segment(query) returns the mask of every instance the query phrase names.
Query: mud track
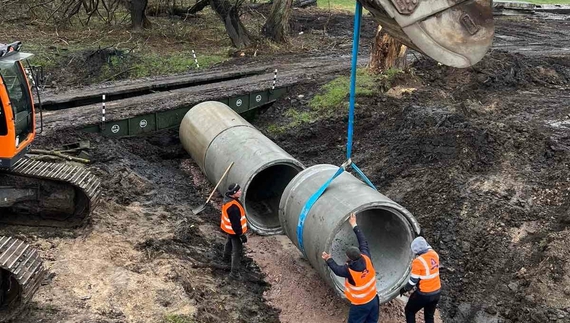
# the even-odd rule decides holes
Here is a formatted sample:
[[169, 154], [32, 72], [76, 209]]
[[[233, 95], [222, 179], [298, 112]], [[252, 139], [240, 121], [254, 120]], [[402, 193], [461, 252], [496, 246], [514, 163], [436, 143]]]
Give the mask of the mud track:
[[493, 46], [494, 49], [500, 49], [532, 56], [565, 55], [570, 54], [570, 21], [563, 15], [552, 15], [536, 14], [538, 15], [527, 17], [521, 17], [519, 16], [496, 19], [496, 33]]

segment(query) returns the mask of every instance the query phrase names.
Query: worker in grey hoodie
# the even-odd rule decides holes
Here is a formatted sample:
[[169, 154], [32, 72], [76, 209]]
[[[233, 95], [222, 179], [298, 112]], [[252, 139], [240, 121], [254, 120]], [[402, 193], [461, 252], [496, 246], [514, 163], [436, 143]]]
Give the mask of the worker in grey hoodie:
[[416, 256], [411, 265], [411, 273], [408, 283], [400, 291], [400, 296], [415, 287], [415, 291], [410, 296], [405, 308], [406, 323], [416, 323], [415, 316], [419, 310], [424, 309], [424, 317], [425, 323], [433, 323], [435, 310], [440, 298], [441, 286], [439, 271], [439, 256], [431, 247], [423, 237], [416, 237], [411, 244], [411, 249], [415, 256]]

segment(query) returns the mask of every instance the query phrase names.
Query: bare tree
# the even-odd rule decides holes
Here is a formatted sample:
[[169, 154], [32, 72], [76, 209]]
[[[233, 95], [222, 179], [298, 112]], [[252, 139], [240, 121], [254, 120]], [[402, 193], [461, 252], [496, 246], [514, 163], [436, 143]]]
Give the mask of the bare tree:
[[250, 35], [240, 19], [240, 8], [244, 0], [210, 0], [210, 6], [217, 14], [224, 24], [227, 33], [231, 40], [234, 47], [241, 48], [249, 46], [251, 43]]
[[192, 5], [188, 5], [184, 2], [177, 4], [175, 0], [172, 0], [172, 3], [168, 2], [155, 2], [151, 1], [147, 8], [146, 14], [149, 16], [159, 16], [163, 15], [185, 17], [189, 15], [195, 14], [201, 11], [205, 8], [210, 5], [210, 0], [202, 0], [192, 1]]
[[146, 15], [146, 9], [148, 5], [148, 0], [124, 0], [125, 5], [130, 12], [132, 25], [132, 29], [136, 30], [140, 30], [144, 28], [151, 28], [151, 23]]
[[[129, 11], [138, 13], [143, 15], [143, 25], [149, 26], [150, 23], [144, 14], [144, 9], [139, 9], [140, 4], [144, 5], [148, 0], [51, 0], [47, 1], [31, 0], [8, 0], [9, 7], [3, 7], [0, 11], [0, 17], [7, 13], [10, 18], [17, 17], [16, 13], [28, 15], [25, 20], [36, 19], [44, 21], [53, 21], [58, 27], [72, 25], [75, 21], [83, 25], [88, 25], [93, 18], [98, 18], [108, 24], [118, 22], [116, 14], [121, 6], [129, 7]], [[3, 0], [0, 0], [0, 7], [1, 5]]]
[[267, 37], [277, 42], [286, 42], [289, 31], [289, 20], [291, 12], [293, 0], [274, 0], [271, 10], [270, 14], [266, 22], [262, 28], [262, 33]]
[[406, 57], [407, 47], [397, 40], [386, 33], [382, 32], [382, 28], [379, 24], [370, 57], [369, 69], [375, 73], [380, 73], [391, 68], [406, 68]]

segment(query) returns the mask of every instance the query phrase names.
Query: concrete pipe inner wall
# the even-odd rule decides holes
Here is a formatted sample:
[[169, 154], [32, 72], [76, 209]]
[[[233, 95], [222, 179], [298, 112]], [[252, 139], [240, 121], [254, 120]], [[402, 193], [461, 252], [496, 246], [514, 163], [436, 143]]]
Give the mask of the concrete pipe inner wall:
[[196, 162], [211, 183], [217, 183], [230, 163], [235, 162], [223, 181], [219, 184], [218, 191], [223, 195], [230, 183], [237, 182], [242, 188], [242, 195], [241, 200], [247, 215], [249, 227], [256, 233], [264, 235], [283, 233], [279, 219], [279, 203], [283, 192], [288, 184], [304, 167], [301, 163], [288, 154], [225, 104], [213, 101], [207, 101], [199, 104], [189, 110], [181, 122], [180, 131], [180, 139], [183, 146]]
[[[359, 246], [356, 237], [347, 220], [351, 212], [356, 212], [358, 225], [367, 238], [371, 252], [373, 263], [377, 272], [377, 288], [380, 302], [384, 303], [396, 297], [400, 288], [406, 284], [409, 274], [409, 267], [413, 258], [410, 248], [411, 241], [421, 231], [416, 219], [404, 208], [368, 186], [349, 173], [345, 172], [335, 179], [311, 209], [305, 220], [303, 232], [303, 243], [307, 259], [320, 275], [340, 296], [344, 297], [344, 278], [337, 277], [328, 267], [321, 257], [323, 251], [329, 252], [337, 263], [344, 264], [347, 259], [345, 251], [349, 246]], [[310, 196], [328, 180], [339, 167], [331, 165], [316, 165], [306, 169], [295, 177], [285, 189], [280, 204], [279, 216], [284, 232], [300, 250], [300, 245], [297, 235], [297, 227], [301, 210]]]

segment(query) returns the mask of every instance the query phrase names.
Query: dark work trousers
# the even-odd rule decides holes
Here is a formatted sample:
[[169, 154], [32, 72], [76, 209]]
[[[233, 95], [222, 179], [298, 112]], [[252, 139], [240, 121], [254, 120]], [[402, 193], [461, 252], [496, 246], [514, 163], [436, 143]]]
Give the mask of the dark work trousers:
[[237, 274], [239, 271], [241, 263], [242, 243], [240, 239], [237, 235], [232, 235], [228, 234], [227, 241], [224, 248], [224, 259], [231, 259], [231, 274]]
[[351, 305], [349, 310], [348, 323], [377, 323], [379, 318], [379, 299], [377, 295], [373, 300], [365, 304], [361, 305]]
[[415, 323], [416, 321], [415, 317], [417, 312], [423, 308], [424, 310], [424, 317], [425, 323], [434, 323], [434, 315], [438, 302], [440, 298], [440, 293], [433, 295], [422, 295], [416, 291], [410, 296], [405, 309], [406, 323]]

